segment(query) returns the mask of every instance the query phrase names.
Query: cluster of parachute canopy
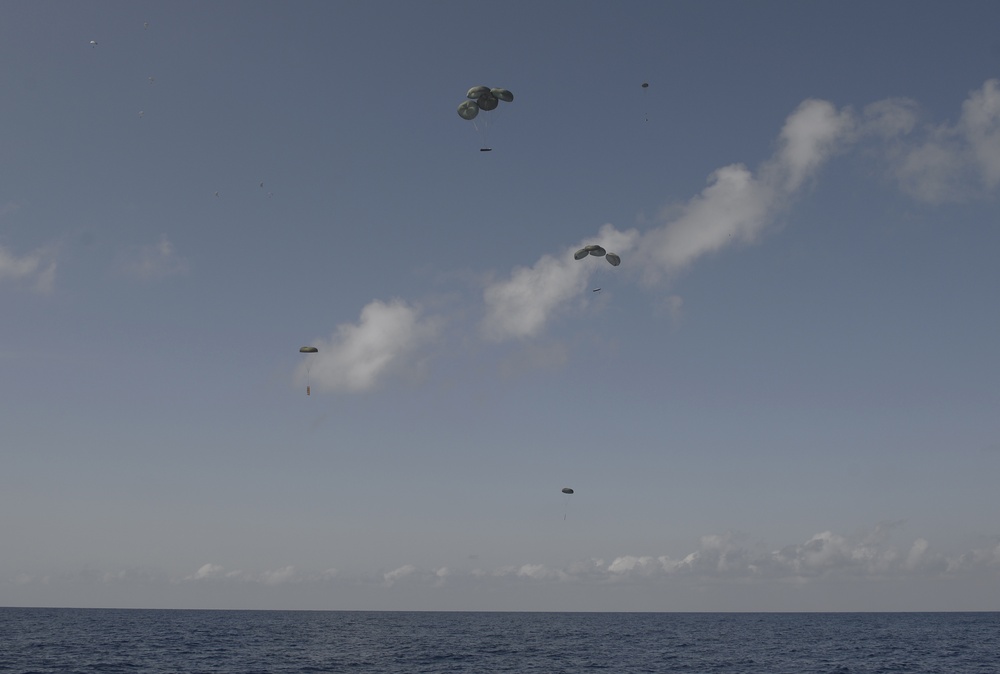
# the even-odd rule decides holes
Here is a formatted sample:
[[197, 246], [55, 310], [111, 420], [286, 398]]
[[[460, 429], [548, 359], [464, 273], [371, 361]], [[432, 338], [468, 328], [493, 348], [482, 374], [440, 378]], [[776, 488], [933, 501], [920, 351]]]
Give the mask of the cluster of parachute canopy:
[[501, 88], [491, 88], [484, 86], [474, 86], [467, 91], [467, 100], [458, 105], [458, 113], [463, 119], [471, 121], [477, 117], [480, 111], [487, 112], [497, 108], [500, 101], [513, 102], [513, 95], [509, 90]]
[[580, 249], [574, 253], [574, 260], [580, 260], [589, 256], [604, 257], [611, 265], [616, 266], [620, 265], [621, 259], [619, 255], [607, 251], [601, 245], [591, 244]]
[[480, 112], [489, 112], [495, 110], [501, 101], [509, 103], [513, 101], [513, 95], [509, 90], [501, 88], [491, 88], [484, 86], [474, 86], [467, 91], [467, 99], [459, 105], [457, 111], [460, 117], [468, 121], [472, 121], [473, 125], [480, 134], [483, 145], [480, 149], [481, 152], [488, 152], [492, 150], [488, 145], [489, 120], [492, 115], [479, 117]]

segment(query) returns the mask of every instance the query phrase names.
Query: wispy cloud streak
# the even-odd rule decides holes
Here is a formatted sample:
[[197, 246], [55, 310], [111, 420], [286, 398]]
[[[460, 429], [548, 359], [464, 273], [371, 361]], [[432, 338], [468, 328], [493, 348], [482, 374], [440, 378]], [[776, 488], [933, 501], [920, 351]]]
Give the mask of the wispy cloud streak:
[[15, 254], [3, 246], [0, 246], [0, 283], [7, 281], [13, 281], [26, 282], [34, 290], [41, 293], [49, 293], [54, 289], [56, 264], [49, 254], [42, 250], [20, 256]]

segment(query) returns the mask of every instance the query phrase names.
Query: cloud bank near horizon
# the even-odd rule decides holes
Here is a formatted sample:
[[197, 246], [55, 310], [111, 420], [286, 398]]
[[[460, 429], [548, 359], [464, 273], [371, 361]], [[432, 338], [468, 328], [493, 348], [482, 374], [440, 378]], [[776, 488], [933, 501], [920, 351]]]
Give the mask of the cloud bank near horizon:
[[730, 533], [703, 535], [696, 548], [683, 556], [622, 554], [609, 560], [590, 558], [555, 566], [532, 562], [491, 568], [462, 569], [443, 565], [427, 568], [408, 563], [389, 570], [350, 575], [332, 567], [310, 572], [291, 565], [255, 572], [207, 562], [192, 573], [172, 576], [159, 572], [137, 570], [102, 572], [91, 570], [62, 576], [21, 573], [0, 584], [19, 587], [56, 585], [85, 579], [106, 585], [144, 583], [259, 586], [313, 585], [333, 582], [387, 588], [406, 586], [441, 588], [453, 584], [486, 588], [526, 583], [569, 583], [587, 586], [643, 583], [655, 585], [677, 579], [689, 582], [816, 584], [832, 581], [958, 580], [987, 577], [1000, 578], [1000, 540], [956, 554], [935, 551], [930, 542], [921, 536], [905, 542], [895, 542], [903, 522], [883, 522], [860, 534], [850, 535], [824, 530], [800, 542], [776, 547], [746, 541], [746, 537]]

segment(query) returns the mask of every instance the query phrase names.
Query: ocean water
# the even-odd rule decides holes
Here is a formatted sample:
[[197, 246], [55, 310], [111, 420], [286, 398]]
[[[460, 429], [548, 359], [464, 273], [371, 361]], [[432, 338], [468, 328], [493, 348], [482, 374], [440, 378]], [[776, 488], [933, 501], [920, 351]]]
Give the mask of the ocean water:
[[417, 673], [472, 672], [559, 673], [601, 671], [617, 673], [662, 672], [698, 672], [730, 674], [889, 673], [1000, 673], [1000, 613], [764, 614], [361, 612], [216, 611], [0, 608], [0, 672], [186, 673], [263, 674], [322, 672]]

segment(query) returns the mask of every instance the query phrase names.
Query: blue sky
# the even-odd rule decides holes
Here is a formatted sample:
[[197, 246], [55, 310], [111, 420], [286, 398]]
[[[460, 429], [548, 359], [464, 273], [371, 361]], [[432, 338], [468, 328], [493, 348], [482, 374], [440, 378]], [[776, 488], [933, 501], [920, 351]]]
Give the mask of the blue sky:
[[[1000, 466], [998, 265], [1000, 161], [1000, 5], [890, 2], [695, 2], [9, 3], [0, 32], [0, 463], [0, 605], [360, 609], [576, 610], [997, 610], [1000, 564], [995, 485]], [[470, 86], [507, 87], [516, 97], [490, 114], [489, 154], [473, 126], [454, 112]], [[622, 255], [620, 267], [572, 252], [592, 242]]]

